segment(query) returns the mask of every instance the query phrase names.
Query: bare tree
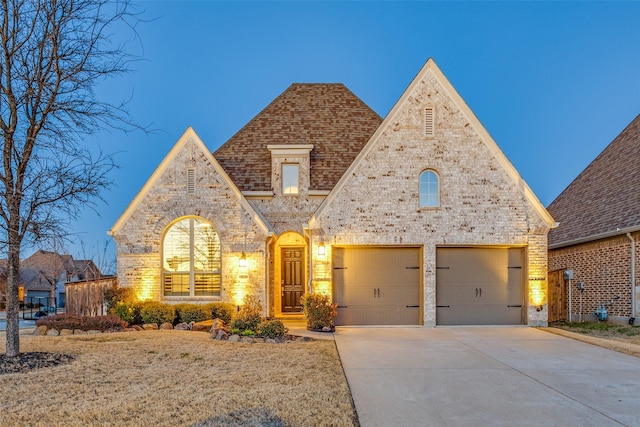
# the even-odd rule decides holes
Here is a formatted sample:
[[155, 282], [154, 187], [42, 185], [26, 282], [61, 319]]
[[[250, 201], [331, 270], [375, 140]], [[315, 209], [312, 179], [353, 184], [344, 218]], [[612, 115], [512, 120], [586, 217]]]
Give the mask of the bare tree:
[[93, 89], [105, 79], [127, 72], [134, 57], [126, 52], [123, 45], [115, 45], [113, 31], [128, 25], [135, 36], [135, 24], [138, 20], [128, 0], [0, 0], [0, 128], [2, 132], [2, 165], [0, 169], [0, 241], [7, 253], [7, 311], [6, 356], [13, 357], [19, 354], [18, 278], [21, 247], [24, 243], [35, 243], [52, 236], [63, 236], [70, 223], [86, 205], [95, 208], [102, 191], [112, 185], [107, 175], [115, 166], [113, 158], [90, 148], [83, 137], [107, 128], [129, 130], [139, 128], [130, 119], [124, 103], [116, 104], [98, 99]]

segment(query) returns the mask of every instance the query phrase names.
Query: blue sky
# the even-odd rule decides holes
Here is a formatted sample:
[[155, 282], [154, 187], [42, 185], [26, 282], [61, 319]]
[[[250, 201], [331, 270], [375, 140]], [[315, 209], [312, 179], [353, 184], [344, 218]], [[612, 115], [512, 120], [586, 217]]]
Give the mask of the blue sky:
[[[146, 1], [138, 4], [146, 21], [136, 28], [141, 41], [130, 40], [130, 50], [143, 58], [133, 65], [134, 72], [107, 82], [97, 88], [98, 95], [110, 99], [131, 98], [129, 108], [134, 119], [157, 130], [151, 134], [107, 132], [87, 140], [107, 152], [115, 152], [120, 169], [111, 173], [115, 186], [103, 195], [109, 204], [99, 204], [100, 216], [88, 209], [73, 227], [88, 248], [111, 239], [106, 234], [186, 128], [191, 125], [213, 152], [293, 82], [342, 82], [384, 118], [427, 59], [431, 56], [546, 207], [640, 111], [640, 2], [278, 2]], [[76, 243], [67, 248], [76, 256], [83, 255]]]

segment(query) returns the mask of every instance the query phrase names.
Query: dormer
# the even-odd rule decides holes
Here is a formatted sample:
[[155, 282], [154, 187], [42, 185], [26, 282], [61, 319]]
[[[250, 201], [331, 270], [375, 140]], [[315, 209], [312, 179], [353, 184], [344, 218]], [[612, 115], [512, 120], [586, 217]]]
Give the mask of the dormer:
[[294, 197], [308, 194], [310, 183], [310, 153], [314, 146], [311, 144], [283, 144], [281, 145], [266, 145], [271, 155], [271, 177], [272, 191], [275, 196]]

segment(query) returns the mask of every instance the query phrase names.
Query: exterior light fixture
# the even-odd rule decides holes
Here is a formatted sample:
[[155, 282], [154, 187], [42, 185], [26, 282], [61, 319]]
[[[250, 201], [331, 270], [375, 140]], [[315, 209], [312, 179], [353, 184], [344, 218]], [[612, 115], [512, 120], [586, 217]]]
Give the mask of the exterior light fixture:
[[246, 269], [247, 267], [247, 260], [246, 255], [244, 251], [243, 250], [240, 258], [239, 261], [239, 267], [243, 269]]
[[325, 256], [326, 254], [326, 249], [324, 244], [325, 243], [321, 241], [317, 249], [317, 252], [318, 256]]

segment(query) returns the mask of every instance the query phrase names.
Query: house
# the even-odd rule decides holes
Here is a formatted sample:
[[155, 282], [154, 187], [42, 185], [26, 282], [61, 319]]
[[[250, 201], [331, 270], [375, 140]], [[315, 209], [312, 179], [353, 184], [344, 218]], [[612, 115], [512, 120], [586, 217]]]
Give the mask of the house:
[[22, 300], [27, 304], [35, 304], [39, 303], [49, 306], [55, 305], [50, 300], [54, 295], [57, 307], [65, 307], [65, 282], [73, 282], [91, 280], [101, 277], [102, 273], [92, 260], [74, 260], [72, 255], [66, 254], [60, 254], [50, 251], [38, 250], [20, 263], [20, 271], [19, 286], [25, 290]]
[[640, 296], [637, 274], [637, 261], [640, 256], [640, 114], [606, 147], [548, 207], [549, 211], [559, 223], [558, 227], [549, 233], [549, 290], [550, 320], [592, 320], [599, 305], [611, 302], [606, 308], [609, 320], [634, 323]]
[[390, 324], [435, 326], [449, 324], [546, 324], [547, 234], [554, 221], [432, 59], [428, 60], [386, 117], [381, 118], [342, 84], [293, 84], [212, 154], [191, 127], [183, 134], [109, 232], [116, 244], [119, 285], [133, 288], [138, 298], [169, 302], [222, 300], [240, 305], [246, 294], [259, 296], [266, 316], [281, 318], [301, 315], [300, 297], [308, 292], [329, 294], [338, 305], [337, 325]]

